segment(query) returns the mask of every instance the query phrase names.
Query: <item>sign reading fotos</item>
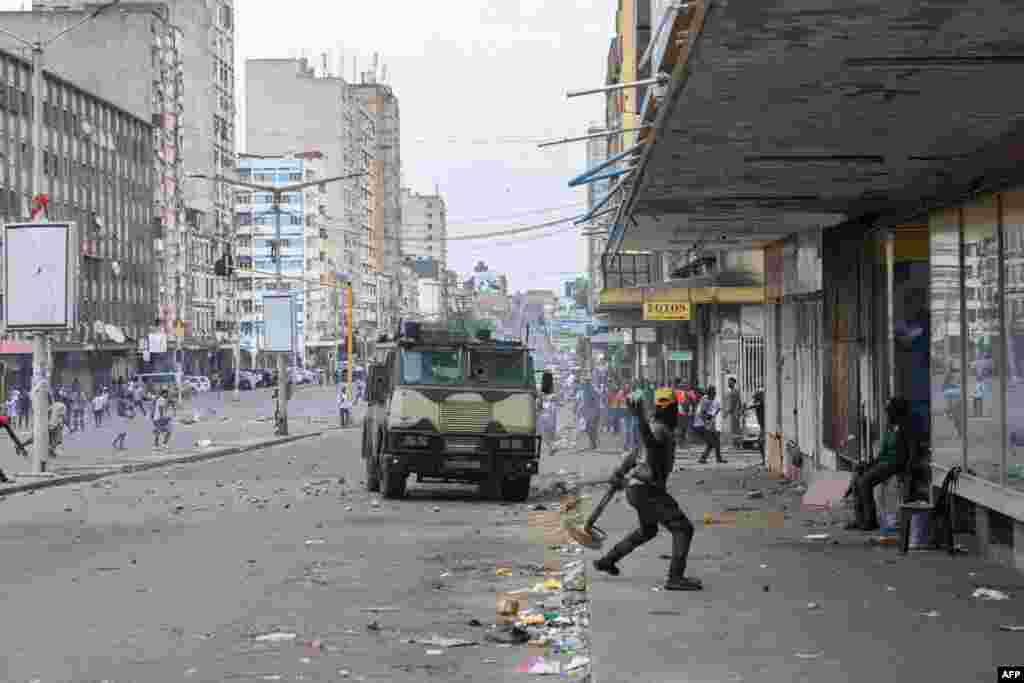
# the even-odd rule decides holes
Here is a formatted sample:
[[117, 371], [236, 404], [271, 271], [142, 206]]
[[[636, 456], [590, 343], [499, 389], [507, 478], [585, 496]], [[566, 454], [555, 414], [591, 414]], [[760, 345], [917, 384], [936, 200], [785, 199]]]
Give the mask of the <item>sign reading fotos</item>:
[[43, 223], [10, 223], [4, 226], [3, 256], [6, 267], [4, 271], [4, 319], [8, 331], [36, 332], [56, 332], [73, 330], [75, 326], [79, 256], [79, 249], [75, 223]]
[[691, 318], [690, 307], [690, 302], [665, 302], [650, 301], [644, 302], [643, 315], [644, 321], [689, 321]]

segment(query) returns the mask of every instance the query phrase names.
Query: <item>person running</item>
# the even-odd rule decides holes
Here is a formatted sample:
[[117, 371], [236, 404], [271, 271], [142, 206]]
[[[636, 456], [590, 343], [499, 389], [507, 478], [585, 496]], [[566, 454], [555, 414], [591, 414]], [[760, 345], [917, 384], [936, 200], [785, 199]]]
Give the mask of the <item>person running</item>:
[[[154, 449], [167, 448], [171, 435], [168, 394], [166, 389], [161, 391], [159, 395], [154, 402], [152, 417], [154, 428]], [[163, 438], [163, 445], [160, 444], [161, 435]]]
[[672, 389], [660, 389], [655, 393], [653, 421], [647, 422], [643, 401], [629, 401], [628, 408], [638, 421], [644, 448], [644, 458], [640, 456], [640, 448], [630, 451], [613, 474], [611, 483], [614, 488], [626, 488], [628, 502], [635, 510], [639, 519], [639, 527], [613, 547], [607, 554], [594, 562], [595, 569], [613, 576], [621, 574], [617, 563], [639, 547], [656, 537], [660, 523], [672, 534], [672, 554], [665, 589], [676, 591], [696, 591], [704, 589], [699, 580], [685, 576], [688, 556], [694, 533], [693, 525], [667, 490], [667, 480], [673, 469], [675, 460], [674, 433], [679, 414]]
[[703, 455], [699, 458], [699, 463], [706, 464], [708, 456], [714, 451], [716, 456], [716, 462], [723, 464], [727, 462], [721, 456], [721, 442], [718, 421], [721, 411], [721, 404], [716, 397], [717, 393], [715, 386], [709, 386], [705, 395], [698, 406], [696, 415], [694, 417], [694, 429], [703, 436], [706, 445]]

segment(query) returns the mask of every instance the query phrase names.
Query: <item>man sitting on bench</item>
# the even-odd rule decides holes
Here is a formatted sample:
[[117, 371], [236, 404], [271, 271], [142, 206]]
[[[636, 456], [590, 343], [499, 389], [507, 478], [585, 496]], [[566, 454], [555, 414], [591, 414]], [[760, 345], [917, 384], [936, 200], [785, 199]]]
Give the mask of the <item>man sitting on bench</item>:
[[888, 420], [888, 428], [882, 438], [878, 458], [867, 466], [855, 476], [850, 488], [855, 502], [856, 520], [846, 528], [867, 531], [878, 530], [879, 524], [873, 492], [875, 486], [886, 482], [892, 477], [905, 473], [915, 451], [918, 442], [911, 426], [909, 401], [900, 396], [891, 398], [886, 408]]

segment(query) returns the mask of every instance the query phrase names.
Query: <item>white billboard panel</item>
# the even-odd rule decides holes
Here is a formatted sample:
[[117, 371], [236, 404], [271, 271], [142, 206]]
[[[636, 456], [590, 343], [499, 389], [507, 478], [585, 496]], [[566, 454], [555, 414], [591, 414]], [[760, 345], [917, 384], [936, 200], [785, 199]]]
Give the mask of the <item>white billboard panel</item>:
[[4, 320], [9, 331], [46, 332], [68, 331], [74, 329], [77, 297], [77, 278], [79, 251], [76, 229], [74, 223], [19, 223], [4, 225]]
[[295, 325], [296, 313], [294, 305], [294, 297], [290, 294], [266, 294], [263, 298], [263, 313], [266, 337], [266, 343], [265, 350], [271, 352], [290, 353], [294, 351]]

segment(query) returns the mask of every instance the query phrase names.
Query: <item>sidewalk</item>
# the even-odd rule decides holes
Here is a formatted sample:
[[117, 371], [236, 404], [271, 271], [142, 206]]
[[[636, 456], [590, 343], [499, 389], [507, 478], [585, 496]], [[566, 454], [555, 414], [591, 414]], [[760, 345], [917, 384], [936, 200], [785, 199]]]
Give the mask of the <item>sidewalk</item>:
[[[801, 513], [799, 491], [767, 476], [759, 466], [760, 454], [724, 453], [729, 465], [695, 467], [696, 452], [681, 454], [669, 486], [697, 528], [687, 573], [705, 581], [703, 593], [675, 593], [658, 590], [666, 577], [671, 540], [666, 531], [620, 563], [622, 576], [612, 578], [588, 567], [592, 581], [592, 616], [595, 682], [752, 681], [763, 683], [802, 681], [894, 681], [906, 671], [922, 680], [991, 681], [997, 665], [1017, 664], [1024, 634], [1000, 631], [1001, 625], [1024, 625], [1024, 581], [1015, 571], [982, 563], [979, 558], [926, 551], [900, 556], [895, 546], [870, 545], [865, 534], [844, 531], [818, 513]], [[730, 511], [786, 511], [785, 528], [768, 529], [704, 527], [703, 514]], [[600, 523], [614, 544], [636, 525], [636, 515], [621, 497], [608, 507]], [[1010, 595], [1007, 601], [984, 601], [970, 597], [976, 587], [996, 588]], [[829, 533], [828, 540], [809, 541], [806, 534]], [[743, 458], [755, 458], [745, 470], [738, 467]], [[763, 492], [763, 498], [748, 498], [754, 489]], [[587, 551], [588, 565], [599, 553]]]
[[[0, 495], [37, 488], [81, 481], [120, 472], [136, 471], [154, 466], [206, 459], [289, 441], [294, 437], [312, 436], [337, 427], [337, 413], [334, 387], [304, 387], [298, 391], [289, 403], [289, 437], [274, 436], [273, 407], [270, 390], [242, 391], [240, 402], [232, 402], [230, 392], [221, 398], [209, 393], [180, 408], [173, 424], [171, 441], [167, 450], [154, 451], [151, 421], [140, 415], [133, 419], [119, 417], [115, 414], [98, 428], [89, 423], [84, 433], [66, 433], [64, 445], [58, 457], [48, 461], [48, 476], [32, 476], [28, 474], [29, 462], [15, 454], [13, 444], [6, 438], [0, 448], [0, 466], [14, 483], [0, 485]], [[121, 431], [127, 432], [124, 451], [114, 451], [111, 441]], [[353, 423], [358, 424], [362, 408], [357, 408]], [[200, 419], [193, 422], [197, 413]]]

